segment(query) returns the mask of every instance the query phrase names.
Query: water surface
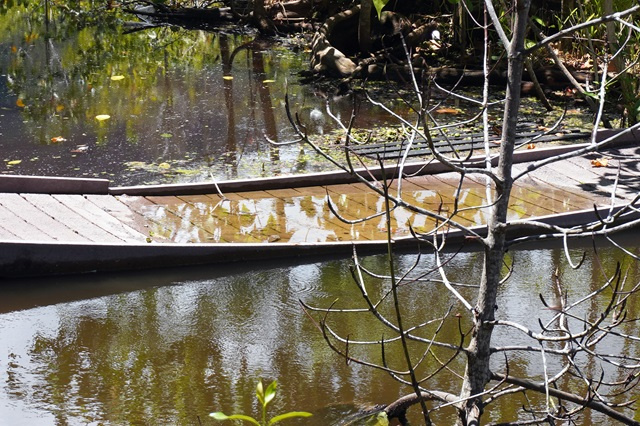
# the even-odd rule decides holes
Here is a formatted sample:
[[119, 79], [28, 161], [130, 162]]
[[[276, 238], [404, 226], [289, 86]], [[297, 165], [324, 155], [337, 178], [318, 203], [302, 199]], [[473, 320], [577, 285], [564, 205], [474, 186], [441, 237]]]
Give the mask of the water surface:
[[[0, 293], [0, 417], [13, 425], [54, 424], [199, 424], [212, 424], [206, 416], [212, 411], [255, 413], [254, 388], [258, 380], [278, 380], [280, 390], [270, 413], [304, 409], [316, 415], [311, 419], [289, 424], [326, 425], [335, 423], [338, 416], [377, 404], [384, 404], [409, 391], [382, 372], [352, 363], [348, 365], [329, 349], [311, 320], [303, 312], [298, 301], [326, 307], [337, 299], [340, 307], [364, 307], [364, 302], [352, 280], [348, 263], [340, 259], [310, 264], [255, 265], [250, 272], [245, 267], [217, 268], [193, 268], [150, 273], [52, 278], [48, 280], [5, 282]], [[602, 273], [591, 259], [577, 272], [571, 271], [560, 250], [534, 250], [512, 254], [517, 266], [513, 276], [500, 291], [497, 317], [517, 321], [539, 330], [538, 319], [548, 320], [553, 313], [540, 303], [539, 293], [552, 302], [558, 297], [553, 287], [552, 274], [558, 268], [572, 301], [601, 285]], [[429, 317], [443, 315], [450, 305], [456, 313], [463, 309], [439, 283], [410, 283], [401, 293], [407, 323], [418, 323]], [[367, 314], [350, 314], [329, 320], [336, 331], [349, 334], [351, 340], [380, 338], [386, 331]], [[479, 253], [461, 253], [451, 262], [451, 280], [472, 284], [479, 273]], [[538, 355], [520, 353], [510, 357], [511, 372], [540, 378], [540, 360]], [[517, 413], [522, 402], [516, 395], [497, 405], [487, 416], [495, 422]], [[444, 374], [429, 381], [429, 387], [458, 392], [456, 379]], [[380, 347], [373, 346], [357, 349], [354, 345], [351, 353], [380, 362]], [[442, 338], [457, 341], [457, 320], [453, 316], [444, 322]], [[520, 334], [496, 331], [496, 342], [515, 344], [526, 342]], [[385, 273], [385, 256], [365, 257], [364, 264], [373, 271]], [[376, 298], [388, 289], [387, 280], [369, 279], [369, 294]], [[638, 349], [613, 340], [608, 344], [610, 351], [638, 355]], [[428, 274], [434, 259], [425, 255], [413, 276]], [[602, 250], [603, 266], [609, 272], [613, 271], [615, 251]], [[388, 345], [388, 362], [400, 367], [401, 353], [392, 345]], [[415, 255], [398, 256], [398, 269], [407, 270], [416, 260]], [[600, 303], [578, 308], [578, 315], [593, 315]], [[638, 282], [637, 266], [629, 270], [629, 282]], [[626, 332], [637, 333], [635, 324], [625, 325]], [[435, 416], [447, 425], [447, 411]], [[504, 368], [502, 361], [496, 357], [494, 368]], [[560, 365], [549, 361], [550, 370]], [[581, 251], [571, 252], [577, 259]]]
[[[131, 33], [125, 23], [136, 18], [119, 10], [106, 11], [97, 5], [77, 14], [60, 4], [52, 4], [47, 16], [42, 1], [0, 5], [0, 173], [108, 178], [116, 185], [181, 182], [242, 178], [314, 171], [328, 167], [298, 145], [276, 147], [268, 143], [265, 137], [281, 142], [293, 139], [294, 135], [284, 108], [285, 93], [290, 95], [292, 108], [311, 133], [324, 132], [329, 125], [327, 117], [312, 122], [311, 111], [324, 111], [326, 102], [330, 101], [337, 117], [349, 118], [352, 105], [350, 98], [300, 82], [299, 72], [308, 68], [307, 42], [299, 35], [275, 39], [259, 39], [255, 34], [236, 28], [203, 31], [164, 26]], [[372, 109], [362, 115], [362, 126], [384, 120], [384, 116]]]

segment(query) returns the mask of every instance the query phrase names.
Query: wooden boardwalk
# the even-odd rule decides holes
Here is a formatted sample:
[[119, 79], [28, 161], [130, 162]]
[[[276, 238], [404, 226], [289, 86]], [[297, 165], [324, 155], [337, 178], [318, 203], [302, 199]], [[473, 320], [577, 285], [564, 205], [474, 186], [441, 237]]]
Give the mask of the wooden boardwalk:
[[[74, 272], [80, 270], [123, 269], [175, 264], [207, 263], [269, 257], [265, 249], [274, 249], [274, 257], [310, 254], [348, 252], [353, 242], [380, 247], [386, 236], [384, 217], [351, 224], [343, 222], [331, 212], [327, 203], [329, 197], [342, 217], [351, 220], [378, 214], [384, 210], [384, 198], [361, 184], [341, 184], [279, 188], [287, 183], [281, 183], [270, 189], [229, 192], [220, 184], [221, 193], [184, 194], [184, 187], [174, 188], [174, 195], [166, 195], [166, 187], [149, 194], [154, 188], [80, 188], [79, 193], [37, 193], [0, 190], [0, 263], [3, 275]], [[595, 220], [594, 205], [606, 207], [611, 204], [610, 191], [620, 168], [617, 204], [628, 201], [640, 191], [639, 148], [633, 146], [607, 153], [608, 162], [605, 167], [593, 167], [594, 157], [573, 159], [541, 170], [517, 182], [513, 191], [509, 220], [536, 217], [567, 224], [571, 215], [579, 211]], [[455, 210], [453, 196], [458, 182], [452, 174], [414, 176], [403, 181], [403, 198], [449, 215]], [[487, 195], [483, 183], [476, 178], [464, 181], [454, 219], [467, 227], [486, 225], [486, 218], [482, 206], [487, 204]], [[393, 211], [392, 237], [397, 240], [409, 240], [411, 228], [419, 232], [428, 232], [436, 226], [435, 221], [400, 208]], [[516, 165], [515, 171], [524, 170], [528, 163]]]

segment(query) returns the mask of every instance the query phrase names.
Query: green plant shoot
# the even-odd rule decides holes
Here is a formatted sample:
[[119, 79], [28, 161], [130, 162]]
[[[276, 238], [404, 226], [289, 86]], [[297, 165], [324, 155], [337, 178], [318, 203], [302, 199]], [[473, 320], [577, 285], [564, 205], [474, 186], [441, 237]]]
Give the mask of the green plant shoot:
[[273, 417], [267, 422], [267, 406], [274, 398], [276, 394], [277, 381], [274, 380], [265, 390], [261, 381], [258, 382], [256, 389], [256, 397], [261, 406], [261, 422], [250, 416], [241, 414], [227, 415], [221, 412], [216, 412], [210, 413], [210, 417], [220, 421], [227, 420], [238, 420], [248, 422], [257, 426], [270, 426], [283, 420], [296, 417], [309, 417], [313, 414], [307, 412], [297, 411], [281, 414]]

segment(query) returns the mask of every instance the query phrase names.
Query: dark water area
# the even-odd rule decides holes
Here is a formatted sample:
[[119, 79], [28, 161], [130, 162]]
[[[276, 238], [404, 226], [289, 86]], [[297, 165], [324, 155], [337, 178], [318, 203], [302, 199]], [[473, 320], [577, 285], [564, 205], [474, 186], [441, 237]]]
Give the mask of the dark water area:
[[[0, 5], [0, 173], [107, 178], [115, 185], [186, 182], [230, 179], [318, 171], [329, 166], [298, 145], [275, 147], [266, 141], [265, 136], [280, 142], [293, 139], [294, 135], [284, 108], [285, 93], [290, 95], [292, 109], [308, 127], [311, 133], [323, 132], [329, 123], [310, 120], [311, 111], [324, 111], [326, 102], [330, 101], [335, 114], [346, 120], [350, 117], [353, 102], [350, 97], [336, 96], [334, 91], [300, 83], [299, 72], [308, 68], [308, 45], [300, 35], [275, 39], [257, 39], [255, 34], [229, 29], [213, 32], [164, 27], [129, 33], [125, 22], [134, 20], [134, 16], [95, 7], [78, 14], [61, 5], [52, 4], [48, 18], [41, 3], [18, 2], [18, 5]], [[384, 122], [385, 116], [372, 107], [361, 114], [360, 125]]]
[[[338, 425], [344, 416], [377, 404], [385, 404], [410, 391], [382, 372], [353, 363], [348, 365], [327, 347], [321, 334], [301, 308], [300, 301], [325, 308], [337, 300], [335, 307], [364, 308], [364, 301], [352, 279], [347, 260], [330, 260], [307, 264], [260, 264], [222, 269], [205, 267], [142, 273], [85, 276], [3, 282], [0, 295], [0, 424], [20, 425], [149, 424], [216, 424], [207, 415], [213, 411], [258, 415], [254, 394], [256, 382], [278, 380], [279, 390], [269, 412], [273, 415], [293, 409], [313, 412], [311, 419], [289, 420], [287, 424]], [[580, 270], [572, 271], [562, 251], [544, 249], [513, 252], [508, 261], [515, 260], [514, 274], [501, 289], [497, 317], [519, 322], [539, 331], [538, 318], [546, 322], [553, 314], [540, 302], [539, 293], [549, 301], [555, 300], [552, 276], [557, 269], [565, 281], [568, 298], [575, 301], [602, 284], [602, 271], [612, 273], [616, 260], [623, 260], [630, 284], [639, 282], [637, 264], [625, 260], [616, 249], [600, 250], [603, 271], [591, 255]], [[426, 254], [412, 275], [431, 279], [406, 285], [401, 293], [406, 323], [417, 324], [433, 316], [441, 316], [451, 306], [454, 312], [464, 309], [449, 292], [445, 291], [432, 270], [434, 259]], [[385, 329], [366, 313], [336, 315], [329, 320], [335, 332], [348, 333], [352, 341], [380, 338]], [[472, 284], [479, 273], [480, 253], [458, 253], [449, 264], [451, 281]], [[541, 356], [524, 352], [509, 356], [510, 372], [540, 379]], [[485, 420], [498, 421], [519, 416], [522, 399], [516, 394], [489, 409]], [[428, 382], [429, 388], [458, 392], [458, 380], [448, 374], [440, 374]], [[497, 329], [495, 344], [521, 344], [528, 340], [521, 333]], [[380, 362], [380, 346], [373, 345], [362, 348], [352, 347], [352, 355]], [[385, 256], [363, 257], [364, 266], [383, 275], [387, 264]], [[444, 322], [441, 340], [457, 341], [457, 320], [452, 316]], [[380, 297], [389, 287], [388, 280], [368, 278], [369, 294]], [[640, 355], [639, 350], [612, 339], [607, 345], [609, 352]], [[397, 257], [398, 270], [405, 271], [416, 262], [416, 255], [406, 254]], [[388, 345], [388, 363], [401, 367], [401, 352]], [[577, 307], [575, 315], [592, 315], [604, 302]], [[441, 424], [451, 424], [451, 412], [445, 409], [433, 416]], [[587, 413], [582, 424], [607, 424]], [[625, 324], [624, 332], [637, 333], [636, 324]], [[504, 369], [502, 357], [496, 357], [493, 368]], [[548, 358], [548, 368], [553, 371], [561, 366]], [[629, 306], [630, 316], [638, 313], [637, 303]], [[608, 369], [607, 377], [617, 377], [616, 369]], [[471, 289], [460, 288], [462, 293], [471, 297]], [[571, 250], [575, 261], [582, 250]], [[450, 367], [461, 372], [462, 366], [455, 363]], [[421, 424], [413, 409], [414, 424]]]

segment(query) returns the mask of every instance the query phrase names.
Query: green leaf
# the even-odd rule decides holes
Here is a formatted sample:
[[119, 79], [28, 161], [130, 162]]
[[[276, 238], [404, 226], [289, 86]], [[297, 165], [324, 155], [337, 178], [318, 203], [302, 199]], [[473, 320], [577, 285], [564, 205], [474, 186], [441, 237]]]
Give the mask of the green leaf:
[[257, 385], [256, 390], [256, 396], [261, 405], [264, 407], [265, 404], [264, 399], [264, 391], [262, 381], [260, 380]]
[[389, 424], [388, 416], [387, 416], [386, 412], [382, 411], [376, 416], [375, 421], [374, 423], [369, 423], [369, 422], [366, 424], [373, 426], [388, 426]]
[[264, 400], [264, 404], [265, 406], [275, 397], [276, 393], [277, 382], [275, 379], [267, 388], [265, 392]]
[[[370, 0], [372, 1], [377, 13], [378, 19], [380, 18], [381, 12], [384, 7], [385, 7], [389, 0]], [[366, 0], [364, 1], [369, 1], [367, 0]]]
[[221, 412], [213, 412], [208, 415], [216, 420], [224, 421], [222, 420], [238, 420], [247, 421], [257, 426], [261, 426], [260, 425], [256, 420], [251, 417], [244, 415], [239, 414], [233, 415], [228, 416]]
[[537, 16], [533, 16], [532, 19], [534, 21], [541, 26], [546, 27], [546, 23], [539, 17]]
[[304, 412], [300, 411], [302, 412], [290, 412], [273, 417], [269, 422], [269, 426], [283, 420], [291, 418], [300, 417], [308, 417], [312, 416], [312, 414], [308, 412]]

